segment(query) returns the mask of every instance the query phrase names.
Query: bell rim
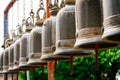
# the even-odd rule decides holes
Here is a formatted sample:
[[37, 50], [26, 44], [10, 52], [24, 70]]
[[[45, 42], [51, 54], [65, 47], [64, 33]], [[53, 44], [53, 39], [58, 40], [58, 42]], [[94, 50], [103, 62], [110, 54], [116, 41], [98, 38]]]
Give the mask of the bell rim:
[[[57, 55], [59, 55], [64, 56], [62, 55], [67, 56], [88, 56], [95, 55], [95, 54], [94, 50], [81, 50], [73, 48], [69, 49], [71, 48], [67, 49], [69, 48], [60, 48], [62, 49], [57, 49], [54, 54]], [[63, 53], [63, 51], [64, 51], [64, 52]], [[72, 52], [73, 52], [73, 53], [72, 54]]]
[[48, 64], [46, 63], [48, 62], [41, 61], [40, 58], [37, 58], [36, 61], [33, 57], [33, 59], [29, 59], [29, 60], [27, 64], [32, 67], [38, 67], [44, 65]]
[[41, 58], [39, 58], [43, 61], [49, 61], [62, 60], [60, 61], [65, 60], [63, 61], [68, 60], [70, 59], [70, 57], [64, 56], [59, 56], [53, 54], [53, 53], [50, 53], [46, 54], [42, 54]]
[[[110, 48], [114, 48], [120, 46], [116, 43], [115, 43], [104, 41], [101, 39], [101, 35], [99, 35], [99, 36], [87, 38], [77, 38], [74, 46], [75, 48], [82, 49], [86, 50], [87, 49], [95, 50], [95, 44], [96, 44], [100, 45], [99, 49], [102, 50], [104, 50]], [[105, 45], [105, 47], [101, 47], [104, 45]], [[93, 47], [88, 47], [88, 46], [92, 46]], [[94, 44], [94, 48], [93, 46]], [[101, 46], [101, 44], [102, 44], [102, 45]], [[106, 45], [107, 45], [107, 46], [106, 47]], [[111, 46], [110, 47], [110, 45], [111, 45]]]
[[13, 68], [13, 70], [18, 70], [19, 69], [19, 65], [16, 66], [16, 64]]
[[13, 66], [12, 66], [8, 68], [8, 71], [13, 71]]
[[[105, 28], [105, 30], [102, 36], [102, 40], [105, 41], [116, 43], [120, 44], [120, 41], [118, 39], [117, 41], [108, 39], [108, 37], [111, 37], [116, 35], [120, 35], [120, 28], [116, 28], [116, 30], [113, 30], [115, 28], [111, 29], [113, 28]], [[112, 30], [112, 34], [110, 31]]]

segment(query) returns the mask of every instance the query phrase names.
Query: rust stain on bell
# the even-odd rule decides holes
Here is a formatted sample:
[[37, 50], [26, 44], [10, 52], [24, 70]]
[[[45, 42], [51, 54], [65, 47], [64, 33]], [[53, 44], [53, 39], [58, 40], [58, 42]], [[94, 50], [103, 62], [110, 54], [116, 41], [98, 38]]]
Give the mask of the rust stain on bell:
[[95, 45], [97, 44], [99, 45], [99, 49], [103, 49], [110, 48], [118, 46], [119, 45], [115, 43], [111, 43], [106, 41], [102, 41], [101, 38], [101, 37], [103, 33], [101, 30], [102, 28], [102, 21], [103, 23], [101, 11], [100, 0], [76, 0], [76, 8], [75, 12], [76, 22], [76, 41], [75, 46], [76, 48], [89, 49], [95, 49]]

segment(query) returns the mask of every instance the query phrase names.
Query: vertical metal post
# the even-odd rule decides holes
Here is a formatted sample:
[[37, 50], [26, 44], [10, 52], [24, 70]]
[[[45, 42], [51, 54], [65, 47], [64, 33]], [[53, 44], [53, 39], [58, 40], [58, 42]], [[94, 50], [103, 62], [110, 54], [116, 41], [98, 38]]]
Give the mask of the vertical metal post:
[[15, 74], [11, 73], [11, 80], [15, 80], [14, 79], [13, 75]]
[[31, 80], [30, 79], [29, 71], [26, 71], [27, 75], [26, 73], [27, 79], [27, 80]]
[[33, 80], [35, 79], [34, 72], [34, 67], [32, 70], [33, 78]]
[[4, 75], [4, 80], [8, 80], [8, 74], [6, 72]]
[[25, 71], [24, 80], [27, 80], [27, 71], [25, 69], [24, 73]]
[[70, 74], [72, 77], [73, 73], [73, 59], [74, 59], [72, 55], [70, 58]]
[[42, 65], [42, 80], [44, 80], [44, 65]]
[[[48, 62], [48, 80], [54, 80], [54, 74], [55, 66], [55, 62]], [[49, 0], [46, 0], [46, 17], [49, 18], [50, 16], [50, 12], [48, 6]]]
[[98, 51], [99, 45], [97, 43], [95, 47], [96, 48], [95, 52], [96, 50], [96, 70], [98, 70]]

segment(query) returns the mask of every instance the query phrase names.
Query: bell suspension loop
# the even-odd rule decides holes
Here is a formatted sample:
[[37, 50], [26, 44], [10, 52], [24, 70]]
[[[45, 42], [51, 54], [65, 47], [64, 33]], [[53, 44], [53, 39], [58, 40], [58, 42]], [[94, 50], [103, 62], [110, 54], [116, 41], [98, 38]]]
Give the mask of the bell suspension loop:
[[23, 16], [22, 25], [22, 29], [25, 34], [26, 31], [26, 25], [25, 14], [26, 16], [25, 9], [25, 0], [23, 0]]
[[25, 0], [23, 0], [23, 21], [25, 18]]
[[[42, 25], [45, 19], [45, 15], [46, 13], [44, 8], [44, 4], [43, 0], [40, 0], [39, 3], [39, 7], [36, 14], [37, 22], [36, 20], [36, 25]], [[41, 15], [41, 13], [39, 12], [44, 11], [43, 15]]]
[[19, 0], [17, 0], [17, 20], [19, 26]]

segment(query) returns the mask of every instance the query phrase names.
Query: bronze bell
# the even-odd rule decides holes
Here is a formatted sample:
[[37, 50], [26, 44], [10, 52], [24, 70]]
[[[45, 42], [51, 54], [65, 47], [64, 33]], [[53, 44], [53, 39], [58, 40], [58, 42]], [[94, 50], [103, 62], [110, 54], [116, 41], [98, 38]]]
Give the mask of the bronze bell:
[[14, 68], [12, 69], [16, 70], [19, 69], [19, 62], [20, 50], [20, 39], [16, 40], [14, 47]]
[[37, 12], [37, 16], [35, 25], [35, 29], [34, 27], [30, 33], [30, 49], [29, 58], [28, 65], [32, 67], [38, 67], [42, 65], [45, 65], [47, 63], [45, 62], [40, 60], [41, 54], [42, 54], [41, 51], [41, 41], [42, 43], [41, 39], [42, 31], [42, 26], [45, 19], [44, 20], [44, 16], [43, 18], [39, 18], [42, 16], [38, 14], [42, 11], [44, 11], [44, 15], [45, 14], [45, 10], [43, 6], [40, 6], [40, 8], [38, 8]]
[[79, 50], [74, 48], [75, 40], [75, 4], [74, 6], [75, 2], [74, 0], [66, 0], [65, 3], [66, 3], [65, 6], [66, 7], [64, 7], [58, 12], [56, 20], [56, 26], [57, 24], [56, 29], [56, 50], [54, 54], [57, 55], [72, 56], [80, 56], [93, 55], [94, 53], [94, 51], [92, 50]]
[[8, 57], [9, 61], [8, 59], [9, 63], [9, 69], [7, 70], [12, 71], [13, 70], [14, 62], [14, 42], [9, 48]]
[[4, 50], [3, 57], [3, 73], [7, 73], [8, 71], [9, 65], [8, 67], [9, 63], [8, 64], [9, 59], [8, 61], [9, 48], [7, 48]]
[[0, 73], [4, 72], [3, 71], [3, 55], [4, 51], [2, 51], [0, 55]]
[[76, 9], [75, 13], [76, 21], [76, 40], [75, 47], [85, 49], [95, 49], [95, 45], [98, 44], [100, 49], [110, 48], [111, 47], [115, 47], [119, 45], [115, 43], [111, 43], [104, 41], [102, 41], [101, 38], [102, 34], [103, 34], [101, 30], [102, 26], [102, 17], [101, 13], [100, 0], [76, 0]]
[[29, 52], [30, 48], [29, 49], [30, 45], [29, 38], [29, 33], [24, 33], [26, 34], [22, 35], [20, 42], [20, 54], [19, 58], [20, 56], [19, 61], [19, 67], [22, 68], [22, 67], [25, 68], [27, 67], [28, 57]]
[[29, 59], [28, 64], [32, 66], [32, 65], [35, 66], [41, 66], [41, 64], [46, 64], [46, 62], [41, 61], [40, 58], [42, 53], [41, 52], [41, 41], [42, 43], [41, 39], [42, 31], [42, 27], [43, 21], [42, 23], [43, 19], [40, 24], [39, 22], [40, 25], [36, 25], [36, 27], [32, 29], [32, 31], [30, 33], [30, 48]]
[[56, 48], [55, 44], [56, 40], [56, 16], [59, 10], [58, 3], [56, 2], [55, 1], [53, 5], [52, 3], [50, 7], [50, 11], [51, 17], [47, 19], [46, 19], [43, 25], [42, 38], [42, 55], [40, 59], [45, 61], [60, 60], [64, 60], [69, 59], [69, 57], [63, 56], [56, 56], [55, 57], [54, 52]]
[[103, 2], [103, 10], [104, 20], [103, 24], [104, 28], [104, 32], [102, 38], [103, 40], [112, 42], [116, 42], [120, 44], [120, 1], [118, 0], [102, 0]]

